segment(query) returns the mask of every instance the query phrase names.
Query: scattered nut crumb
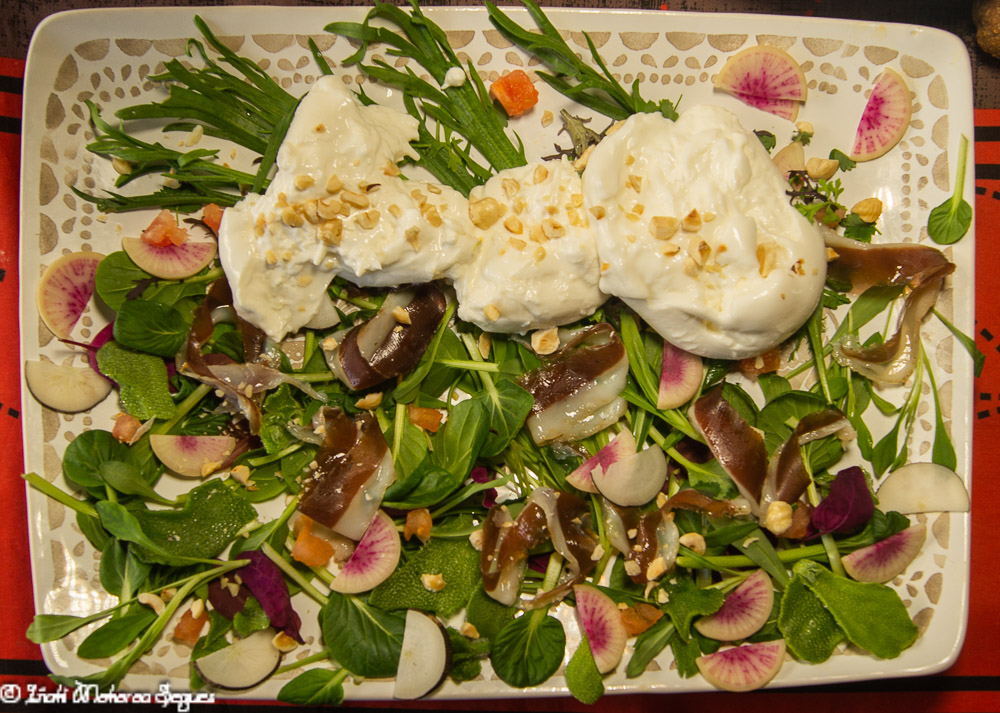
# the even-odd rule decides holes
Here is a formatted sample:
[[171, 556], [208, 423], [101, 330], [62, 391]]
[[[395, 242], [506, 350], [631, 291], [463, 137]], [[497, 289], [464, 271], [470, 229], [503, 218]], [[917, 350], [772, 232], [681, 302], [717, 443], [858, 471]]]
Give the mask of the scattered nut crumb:
[[355, 402], [355, 407], [365, 410], [374, 410], [381, 404], [383, 396], [382, 392], [372, 392], [363, 397]]
[[433, 592], [438, 592], [443, 590], [446, 586], [446, 582], [441, 574], [430, 574], [426, 573], [421, 575], [421, 583], [426, 590]]
[[557, 327], [554, 327], [542, 330], [537, 330], [531, 334], [531, 345], [536, 354], [543, 355], [553, 354], [558, 348], [560, 341]]

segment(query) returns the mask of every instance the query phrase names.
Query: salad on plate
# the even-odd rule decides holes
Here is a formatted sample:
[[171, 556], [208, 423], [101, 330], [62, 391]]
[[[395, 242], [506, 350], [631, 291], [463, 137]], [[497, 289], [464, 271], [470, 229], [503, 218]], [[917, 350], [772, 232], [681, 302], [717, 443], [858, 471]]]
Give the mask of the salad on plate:
[[[889, 65], [869, 80], [853, 144], [816, 154], [817, 129], [807, 120], [811, 82], [792, 51], [763, 43], [730, 53], [715, 71], [711, 101], [647, 97], [613, 71], [588, 34], [579, 55], [538, 7], [526, 0], [527, 16], [485, 6], [496, 33], [531, 59], [527, 68], [492, 77], [450, 46], [453, 38], [418, 8], [377, 4], [361, 22], [334, 22], [324, 29], [357, 48], [337, 64], [308, 39], [315, 78], [302, 96], [235, 51], [200, 17], [186, 53], [150, 76], [153, 100], [106, 112], [98, 96], [80, 98], [94, 136], [86, 148], [113, 169], [114, 184], [79, 183], [72, 192], [104, 217], [142, 214], [145, 227], [58, 257], [38, 279], [37, 309], [59, 352], [25, 361], [26, 386], [46, 409], [83, 413], [109, 398], [120, 403], [113, 422], [96, 421], [64, 447], [60, 482], [28, 472], [27, 483], [69, 509], [94, 551], [110, 606], [85, 616], [39, 612], [27, 635], [35, 643], [72, 640], [76, 658], [100, 664], [55, 680], [117, 687], [152, 646], [170, 641], [192, 687], [246, 692], [280, 679], [279, 701], [339, 704], [349, 679], [404, 700], [496, 681], [499, 691], [545, 687], [555, 677], [581, 702], [665, 674], [739, 692], [782, 681], [785, 667], [824, 666], [849, 653], [886, 661], [906, 653], [922, 633], [899, 583], [928, 538], [927, 512], [966, 512], [970, 504], [921, 329], [934, 320], [978, 361], [975, 345], [936, 308], [956, 269], [945, 249], [966, 235], [972, 212], [963, 195], [968, 141], [961, 137], [953, 197], [925, 213], [927, 241], [886, 239], [883, 194], [846, 201], [853, 174], [899, 151], [916, 109], [905, 76]], [[82, 342], [73, 331], [91, 303], [107, 309], [108, 323]], [[539, 120], [556, 147], [544, 157], [521, 134]], [[914, 428], [932, 418], [932, 448], [913, 453]], [[59, 362], [70, 350], [87, 355], [88, 366]], [[367, 82], [346, 82], [345, 67], [360, 71]]]

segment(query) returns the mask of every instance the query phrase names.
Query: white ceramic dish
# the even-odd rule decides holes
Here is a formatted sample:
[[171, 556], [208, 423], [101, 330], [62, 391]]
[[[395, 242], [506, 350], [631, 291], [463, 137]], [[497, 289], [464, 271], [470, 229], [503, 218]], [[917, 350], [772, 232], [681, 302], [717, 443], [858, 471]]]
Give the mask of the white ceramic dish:
[[[817, 132], [806, 154], [825, 157], [833, 147], [849, 150], [867, 91], [883, 66], [899, 70], [914, 93], [914, 116], [905, 138], [890, 154], [845, 176], [844, 204], [875, 194], [885, 203], [881, 240], [925, 241], [927, 212], [951, 193], [959, 136], [973, 136], [971, 76], [967, 52], [957, 37], [929, 28], [788, 17], [551, 9], [547, 14], [558, 28], [573, 28], [567, 39], [581, 55], [587, 53], [582, 31], [589, 32], [612, 71], [628, 86], [636, 77], [646, 98], [682, 98], [680, 108], [711, 100], [738, 113], [748, 128], [772, 130], [783, 147], [795, 127], [712, 91], [712, 78], [730, 54], [752, 44], [774, 44], [799, 60], [809, 81], [810, 95], [798, 119], [814, 123]], [[90, 98], [109, 110], [159, 97], [163, 90], [144, 79], [166, 60], [184, 54], [185, 40], [197, 33], [191, 18], [197, 13], [240, 54], [262, 63], [292, 94], [303, 94], [318, 73], [305, 42], [311, 35], [349, 83], [360, 81], [357, 69], [338, 65], [353, 47], [322, 32], [328, 21], [362, 19], [363, 9], [327, 8], [216, 7], [89, 10], [51, 16], [39, 28], [31, 44], [25, 80], [21, 215], [21, 345], [23, 358], [81, 359], [51, 337], [38, 318], [34, 295], [38, 274], [61, 253], [85, 248], [107, 253], [119, 249], [120, 236], [148, 224], [149, 215], [101, 216], [68, 189], [72, 184], [92, 192], [111, 187], [115, 175], [108, 162], [84, 151], [90, 132], [82, 99]], [[819, 667], [787, 662], [771, 686], [792, 686], [925, 674], [949, 667], [959, 652], [965, 634], [969, 572], [969, 515], [928, 515], [929, 535], [922, 556], [894, 583], [923, 633], [917, 643], [896, 660], [882, 661], [849, 649]], [[67, 509], [29, 488], [28, 500], [35, 601], [38, 612], [85, 615], [114, 603], [99, 585], [98, 558]], [[959, 459], [959, 471], [969, 483], [971, 464], [972, 366], [962, 347], [932, 318], [923, 332]], [[61, 485], [60, 457], [71, 437], [86, 427], [109, 428], [117, 406], [111, 398], [88, 414], [62, 415], [44, 409], [23, 389], [25, 468]], [[507, 69], [538, 64], [504, 41], [480, 8], [430, 8], [426, 13], [447, 30], [455, 50], [488, 78]], [[974, 237], [971, 233], [946, 253], [959, 267], [937, 307], [967, 334], [973, 329]], [[125, 680], [128, 688], [153, 691], [168, 676], [176, 688], [187, 688], [186, 649], [161, 641]], [[641, 678], [627, 680], [621, 670], [606, 680], [607, 690], [616, 692], [708, 690], [705, 680], [679, 678], [666, 651]], [[552, 142], [569, 143], [556, 122], [545, 128], [540, 115], [569, 105], [540, 83], [542, 98], [536, 110], [511, 124], [524, 140], [530, 157], [552, 153]], [[99, 669], [102, 662], [81, 661], [72, 650], [92, 628], [42, 646], [47, 665], [58, 675], [84, 675]], [[482, 680], [440, 688], [436, 697], [498, 698], [516, 694], [487, 669]], [[934, 416], [928, 390], [911, 441], [912, 460], [929, 460]], [[319, 649], [314, 605], [297, 597], [309, 644], [299, 655]], [[367, 682], [359, 688], [348, 686], [349, 698], [391, 698], [391, 683]], [[92, 336], [107, 319], [93, 307], [77, 327], [75, 337]], [[565, 695], [561, 672], [530, 695]], [[251, 693], [253, 697], [274, 697], [285, 680], [274, 678]], [[965, 186], [972, 204], [974, 162], [970, 154]], [[574, 651], [575, 625], [569, 616], [567, 657]], [[368, 84], [369, 94], [393, 102], [393, 92], [378, 93]], [[530, 22], [525, 14], [513, 11], [522, 24]]]

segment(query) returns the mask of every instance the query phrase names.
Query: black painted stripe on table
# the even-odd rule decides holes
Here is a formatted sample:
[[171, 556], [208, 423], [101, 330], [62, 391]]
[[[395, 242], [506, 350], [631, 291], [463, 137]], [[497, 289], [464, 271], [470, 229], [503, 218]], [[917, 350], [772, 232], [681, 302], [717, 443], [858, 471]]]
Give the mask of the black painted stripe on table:
[[1000, 180], [1000, 164], [977, 164], [975, 167], [975, 176], [976, 180]]
[[0, 659], [0, 676], [47, 676], [49, 672], [43, 660]]
[[22, 126], [20, 118], [0, 116], [0, 133], [7, 133], [16, 135], [21, 133], [21, 126]]
[[974, 138], [975, 142], [983, 142], [1000, 141], [1000, 126], [974, 126]]
[[23, 94], [24, 81], [23, 78], [19, 77], [6, 76], [0, 75], [0, 92], [15, 94]]

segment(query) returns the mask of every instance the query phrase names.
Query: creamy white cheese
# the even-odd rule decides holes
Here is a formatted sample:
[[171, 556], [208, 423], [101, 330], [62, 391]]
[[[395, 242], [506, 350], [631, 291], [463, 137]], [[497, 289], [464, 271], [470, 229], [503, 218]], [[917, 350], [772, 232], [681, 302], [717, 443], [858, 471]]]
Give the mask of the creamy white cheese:
[[702, 105], [689, 109], [674, 123], [657, 114], [634, 114], [592, 151], [583, 179], [585, 203], [594, 225], [601, 262], [600, 289], [625, 300], [665, 339], [684, 350], [708, 357], [735, 359], [758, 354], [786, 339], [808, 319], [822, 293], [826, 268], [824, 243], [817, 229], [789, 204], [786, 184], [756, 137], [744, 129], [734, 115], [718, 106]]
[[384, 286], [439, 279], [454, 262], [467, 260], [474, 244], [465, 198], [450, 188], [401, 179], [395, 163], [414, 154], [408, 142], [417, 137], [417, 121], [408, 115], [379, 105], [361, 106], [339, 78], [329, 76], [320, 78], [300, 103], [277, 157], [277, 170], [264, 196], [252, 195], [225, 211], [220, 232], [220, 258], [233, 290], [235, 306], [240, 315], [277, 340], [307, 324], [319, 309], [325, 289], [336, 274], [361, 285]]
[[503, 171], [470, 193], [470, 210], [477, 224], [479, 244], [472, 262], [466, 268], [458, 265], [451, 271], [457, 295], [459, 317], [492, 332], [517, 333], [569, 323], [593, 313], [607, 298], [598, 288], [599, 264], [591, 219], [584, 209], [581, 180], [577, 172], [567, 160], [538, 163]]

